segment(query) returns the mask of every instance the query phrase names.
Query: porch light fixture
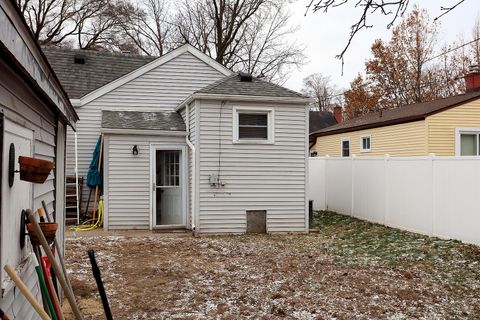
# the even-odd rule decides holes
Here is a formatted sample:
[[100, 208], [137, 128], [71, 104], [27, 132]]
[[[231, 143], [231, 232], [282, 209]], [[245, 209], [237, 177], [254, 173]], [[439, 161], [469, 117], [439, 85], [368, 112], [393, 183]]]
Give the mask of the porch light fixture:
[[138, 155], [139, 151], [137, 145], [134, 145], [132, 149], [132, 154], [134, 155]]

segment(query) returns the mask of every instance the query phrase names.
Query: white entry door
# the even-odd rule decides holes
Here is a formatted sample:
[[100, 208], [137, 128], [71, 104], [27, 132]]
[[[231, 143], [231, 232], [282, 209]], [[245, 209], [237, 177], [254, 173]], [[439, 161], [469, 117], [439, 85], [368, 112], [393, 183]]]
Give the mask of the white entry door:
[[[25, 254], [27, 254], [31, 249], [26, 247], [21, 252], [19, 244], [21, 213], [23, 209], [33, 209], [33, 187], [32, 183], [20, 180], [19, 172], [14, 173], [12, 184], [9, 183], [9, 178], [10, 156], [14, 170], [19, 170], [18, 160], [19, 156], [26, 156], [31, 157], [33, 152], [33, 131], [23, 126], [17, 124], [5, 119], [4, 121], [3, 138], [2, 199], [1, 203], [2, 207], [1, 232], [1, 241], [2, 265], [7, 263], [14, 266], [18, 265]], [[4, 270], [2, 269], [2, 275], [4, 275]]]
[[152, 180], [154, 181], [153, 190], [153, 219], [155, 227], [186, 227], [186, 218], [184, 202], [184, 148], [172, 149], [156, 148], [152, 149], [154, 153], [154, 170]]

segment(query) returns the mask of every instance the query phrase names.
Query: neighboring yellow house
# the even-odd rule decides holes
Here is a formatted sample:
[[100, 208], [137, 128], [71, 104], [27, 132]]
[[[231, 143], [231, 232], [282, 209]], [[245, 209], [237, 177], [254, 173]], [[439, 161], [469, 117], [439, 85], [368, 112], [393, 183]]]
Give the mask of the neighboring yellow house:
[[[382, 156], [386, 154], [393, 156], [422, 156], [432, 153], [439, 156], [470, 155], [480, 156], [480, 87], [469, 88], [467, 93], [434, 101], [409, 105], [401, 108], [374, 113], [346, 121], [342, 123], [311, 133], [310, 138], [311, 145], [310, 153], [320, 156], [348, 157], [352, 155], [361, 156]], [[480, 78], [480, 72], [474, 75]]]

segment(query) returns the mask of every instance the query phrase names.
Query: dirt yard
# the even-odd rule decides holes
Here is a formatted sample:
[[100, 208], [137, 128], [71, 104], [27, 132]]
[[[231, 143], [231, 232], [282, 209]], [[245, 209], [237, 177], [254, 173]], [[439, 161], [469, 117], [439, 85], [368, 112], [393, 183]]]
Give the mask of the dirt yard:
[[86, 251], [90, 248], [95, 249], [115, 319], [366, 319], [379, 318], [402, 319], [418, 318], [431, 319], [480, 319], [480, 248], [453, 241], [446, 241], [417, 235], [392, 229], [323, 211], [316, 216], [315, 223], [320, 229], [319, 233], [304, 235], [257, 235], [193, 237], [189, 235], [163, 234], [144, 232], [68, 232], [67, 237], [67, 266], [74, 290], [86, 319], [102, 319], [102, 309]]

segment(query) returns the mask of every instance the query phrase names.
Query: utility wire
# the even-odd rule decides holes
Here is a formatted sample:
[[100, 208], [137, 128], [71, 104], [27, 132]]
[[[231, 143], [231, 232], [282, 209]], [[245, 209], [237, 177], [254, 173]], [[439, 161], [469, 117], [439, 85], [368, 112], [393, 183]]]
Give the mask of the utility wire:
[[[433, 60], [443, 56], [451, 52], [459, 49], [478, 41], [480, 41], [480, 37], [463, 44], [456, 47], [452, 48], [433, 57], [426, 60], [425, 61], [425, 62], [429, 62]], [[350, 90], [346, 90], [339, 93], [332, 95], [327, 96], [324, 98], [325, 100], [342, 96], [347, 92]], [[460, 79], [462, 75], [457, 75], [457, 77], [449, 79], [446, 79], [446, 81], [458, 80]], [[367, 83], [362, 86], [367, 87]], [[441, 81], [437, 81], [438, 84]], [[402, 91], [403, 94], [406, 91]], [[388, 92], [390, 93], [388, 94], [392, 93], [394, 92]], [[429, 82], [430, 84], [433, 82]], [[424, 87], [423, 85], [422, 88]]]

